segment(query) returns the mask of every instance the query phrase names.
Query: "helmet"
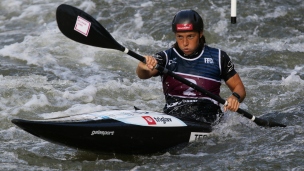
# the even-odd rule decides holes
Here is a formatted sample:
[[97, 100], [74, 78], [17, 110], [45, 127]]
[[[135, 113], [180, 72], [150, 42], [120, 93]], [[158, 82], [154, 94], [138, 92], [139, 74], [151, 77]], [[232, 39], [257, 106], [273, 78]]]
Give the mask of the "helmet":
[[204, 26], [203, 21], [201, 17], [196, 11], [192, 10], [184, 10], [180, 11], [175, 15], [173, 20], [172, 23], [172, 30], [173, 32], [182, 31], [203, 31]]

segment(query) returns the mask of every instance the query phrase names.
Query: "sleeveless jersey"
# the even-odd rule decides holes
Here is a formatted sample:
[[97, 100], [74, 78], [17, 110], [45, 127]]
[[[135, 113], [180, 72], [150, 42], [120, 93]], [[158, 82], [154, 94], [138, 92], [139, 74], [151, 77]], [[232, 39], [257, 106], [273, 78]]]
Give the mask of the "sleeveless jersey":
[[[199, 55], [195, 58], [191, 59], [186, 58], [180, 55], [175, 48], [171, 48], [165, 51], [163, 51], [166, 57], [165, 61], [165, 67], [173, 72], [178, 75], [194, 83], [212, 93], [216, 95], [220, 95], [221, 77], [221, 49], [212, 48], [206, 45]], [[212, 101], [216, 104], [218, 104], [218, 102], [186, 85], [163, 73], [162, 77], [163, 89], [165, 96], [178, 97], [188, 99], [208, 99]]]

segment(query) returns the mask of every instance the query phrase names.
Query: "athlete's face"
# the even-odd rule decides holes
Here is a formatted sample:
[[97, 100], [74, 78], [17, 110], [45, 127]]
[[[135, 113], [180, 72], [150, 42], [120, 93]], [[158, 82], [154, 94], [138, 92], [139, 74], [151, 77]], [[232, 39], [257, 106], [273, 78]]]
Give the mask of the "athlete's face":
[[184, 52], [185, 55], [191, 55], [197, 48], [199, 44], [199, 40], [200, 38], [203, 34], [203, 32], [198, 33], [198, 32], [191, 31], [189, 32], [176, 32], [175, 34], [176, 40], [180, 49]]

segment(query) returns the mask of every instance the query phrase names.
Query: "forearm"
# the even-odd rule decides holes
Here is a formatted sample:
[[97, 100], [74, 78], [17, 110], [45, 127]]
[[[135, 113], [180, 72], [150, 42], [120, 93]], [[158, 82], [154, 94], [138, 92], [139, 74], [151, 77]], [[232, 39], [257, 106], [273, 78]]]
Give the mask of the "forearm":
[[[226, 83], [231, 91], [232, 91], [232, 94], [227, 98], [226, 103], [224, 108], [226, 112], [227, 108], [228, 109], [235, 112], [239, 108], [240, 102], [242, 102], [246, 96], [246, 93], [245, 88], [238, 74], [236, 74], [228, 80], [227, 79]], [[234, 94], [235, 93], [237, 94]]]
[[233, 94], [233, 92], [237, 93], [240, 97], [240, 102], [241, 102], [245, 99], [246, 95], [245, 87], [244, 86], [238, 74], [235, 74], [234, 76], [229, 79], [226, 83], [231, 91]]
[[240, 102], [241, 102], [245, 99], [246, 95], [246, 93], [244, 85], [241, 83], [239, 84], [233, 89], [230, 91], [237, 93], [240, 97]]

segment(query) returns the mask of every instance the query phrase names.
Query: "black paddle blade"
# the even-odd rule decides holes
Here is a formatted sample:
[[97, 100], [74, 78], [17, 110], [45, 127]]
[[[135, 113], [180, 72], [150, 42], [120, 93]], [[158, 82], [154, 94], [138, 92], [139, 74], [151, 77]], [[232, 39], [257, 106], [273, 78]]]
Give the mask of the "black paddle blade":
[[286, 125], [272, 121], [262, 120], [264, 119], [259, 118], [255, 118], [254, 122], [258, 125], [260, 126], [269, 127], [286, 127]]
[[117, 42], [103, 26], [97, 21], [92, 17], [83, 11], [72, 6], [63, 4], [57, 8], [56, 14], [56, 18], [58, 26], [61, 32], [66, 36], [74, 41], [88, 45], [104, 48], [113, 49], [123, 51], [126, 49]]
[[256, 117], [244, 110], [239, 108], [237, 111], [238, 113], [243, 115], [245, 117], [251, 120], [253, 120], [253, 123], [254, 121], [257, 125], [265, 127], [286, 127], [286, 125], [272, 121], [269, 121], [259, 118]]

